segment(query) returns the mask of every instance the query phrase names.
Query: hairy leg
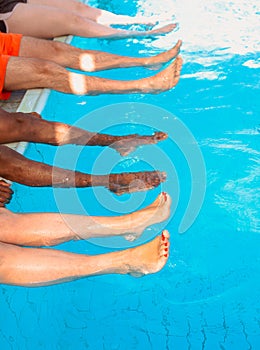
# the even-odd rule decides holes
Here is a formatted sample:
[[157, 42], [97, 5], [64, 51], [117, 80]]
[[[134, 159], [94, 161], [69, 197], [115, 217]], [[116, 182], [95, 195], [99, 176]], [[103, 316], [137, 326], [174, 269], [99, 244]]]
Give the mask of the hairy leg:
[[167, 51], [151, 57], [130, 57], [107, 53], [106, 52], [91, 50], [85, 50], [63, 43], [55, 41], [51, 41], [29, 37], [22, 37], [19, 56], [24, 57], [30, 57], [48, 60], [56, 63], [64, 67], [68, 67], [84, 71], [92, 71], [90, 72], [118, 68], [122, 68], [142, 66], [143, 67], [157, 66], [165, 63], [176, 57], [179, 53], [182, 42], [179, 40], [173, 48]]
[[147, 227], [166, 220], [170, 216], [171, 197], [165, 193], [161, 193], [153, 203], [145, 208], [129, 214], [112, 217], [105, 217], [50, 213], [27, 213], [16, 214], [4, 208], [0, 209], [0, 224], [1, 228], [0, 235], [0, 242], [24, 246], [51, 246], [74, 240], [113, 236], [122, 236], [131, 241], [139, 237]]
[[115, 252], [93, 256], [80, 254], [75, 254], [53, 249], [31, 248], [24, 248], [9, 244], [0, 243], [0, 283], [15, 285], [32, 287], [37, 286], [44, 286], [69, 281], [88, 276], [107, 274], [113, 273], [122, 274], [130, 274], [137, 277], [157, 272], [163, 268], [167, 261], [169, 253], [169, 232], [163, 231], [162, 235], [157, 237], [148, 243], [137, 247]]
[[106, 38], [113, 38], [120, 37], [124, 38], [128, 37], [145, 36], [154, 36], [166, 34], [173, 31], [176, 27], [176, 24], [170, 24], [154, 30], [146, 31], [136, 31], [116, 29], [95, 22], [87, 18], [63, 9], [42, 5], [26, 4], [20, 3], [15, 8], [11, 16], [6, 20], [10, 32], [19, 33], [40, 38], [52, 38], [65, 35], [73, 35], [85, 37]]
[[8, 62], [4, 86], [5, 90], [13, 90], [37, 88], [48, 88], [67, 93], [82, 95], [115, 94], [140, 93], [159, 93], [173, 88], [179, 81], [182, 64], [182, 59], [178, 56], [169, 66], [152, 77], [136, 80], [124, 81], [107, 79], [89, 76], [68, 71], [59, 65], [48, 61], [38, 59], [18, 57], [11, 57]]

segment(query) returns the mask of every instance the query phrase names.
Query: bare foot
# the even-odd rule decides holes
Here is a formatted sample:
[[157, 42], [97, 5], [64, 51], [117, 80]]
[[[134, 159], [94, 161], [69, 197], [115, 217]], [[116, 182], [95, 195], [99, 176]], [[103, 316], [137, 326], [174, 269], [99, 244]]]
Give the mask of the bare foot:
[[142, 79], [140, 82], [141, 82], [141, 86], [142, 92], [147, 93], [154, 93], [154, 94], [169, 90], [175, 86], [176, 86], [180, 78], [180, 73], [182, 65], [182, 59], [179, 55], [169, 66], [157, 74], [152, 77]]
[[167, 261], [169, 254], [169, 245], [170, 247], [169, 238], [170, 236], [168, 231], [164, 230], [160, 236], [158, 236], [150, 242], [140, 246], [123, 251], [123, 263], [125, 270], [121, 273], [126, 273], [131, 275], [135, 277], [140, 277], [148, 274], [155, 273], [161, 270], [165, 265]]
[[159, 223], [166, 220], [169, 217], [170, 213], [171, 202], [171, 198], [166, 192], [162, 192], [156, 199], [152, 204], [143, 209], [133, 213], [129, 215], [133, 232], [124, 235], [125, 239], [129, 241], [133, 241], [139, 237], [146, 228], [156, 223]]
[[158, 171], [148, 171], [144, 172], [125, 173], [115, 174], [109, 174], [109, 190], [119, 195], [126, 193], [130, 193], [138, 191], [146, 191], [154, 188], [158, 186], [162, 182], [166, 181], [166, 173]]
[[13, 192], [10, 187], [11, 185], [3, 180], [0, 180], [0, 207], [5, 207], [5, 205], [9, 203], [11, 199]]
[[177, 25], [176, 23], [172, 23], [167, 25], [166, 25], [162, 27], [148, 31], [146, 33], [147, 36], [153, 36], [167, 34], [171, 32], [175, 29], [176, 29]]
[[145, 59], [145, 61], [144, 65], [148, 67], [155, 66], [159, 68], [161, 65], [175, 58], [179, 53], [182, 43], [181, 39], [180, 41], [179, 39], [178, 41], [174, 47], [167, 51], [161, 53], [153, 57], [149, 57]]
[[151, 144], [155, 144], [166, 139], [167, 139], [168, 135], [166, 133], [162, 132], [155, 132], [153, 135], [149, 136], [142, 136], [135, 134], [122, 137], [122, 140], [116, 142], [108, 146], [118, 151], [121, 155], [122, 156], [126, 156], [132, 152], [138, 147], [144, 145]]

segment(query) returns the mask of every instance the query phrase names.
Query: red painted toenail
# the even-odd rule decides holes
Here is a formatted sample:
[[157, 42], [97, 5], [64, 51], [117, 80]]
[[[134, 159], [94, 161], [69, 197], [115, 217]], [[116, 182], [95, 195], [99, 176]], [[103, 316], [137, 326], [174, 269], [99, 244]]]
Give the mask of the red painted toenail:
[[168, 257], [168, 254], [165, 254], [164, 257]]
[[164, 234], [162, 234], [162, 235], [162, 239], [164, 242], [165, 238]]
[[165, 243], [165, 246], [168, 246], [168, 243]]
[[163, 249], [166, 251], [168, 251], [168, 248]]

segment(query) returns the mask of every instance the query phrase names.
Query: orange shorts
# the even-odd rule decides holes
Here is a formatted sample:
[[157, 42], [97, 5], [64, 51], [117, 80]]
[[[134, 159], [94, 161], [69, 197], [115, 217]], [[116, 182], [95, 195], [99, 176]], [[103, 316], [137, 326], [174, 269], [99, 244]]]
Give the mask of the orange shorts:
[[0, 100], [5, 100], [9, 98], [11, 93], [12, 92], [3, 91], [6, 72], [7, 65], [9, 60], [10, 56], [18, 56], [19, 52], [22, 35], [20, 34], [12, 34], [0, 33]]

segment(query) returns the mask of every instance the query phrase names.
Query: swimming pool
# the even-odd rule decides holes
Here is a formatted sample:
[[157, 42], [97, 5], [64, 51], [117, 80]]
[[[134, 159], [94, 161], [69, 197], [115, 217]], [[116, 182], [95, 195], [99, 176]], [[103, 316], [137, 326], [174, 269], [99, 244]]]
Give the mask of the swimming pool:
[[[189, 167], [181, 152], [170, 139], [154, 147], [144, 147], [125, 159], [118, 157], [113, 152], [105, 153], [100, 147], [81, 150], [77, 168], [87, 171], [102, 169], [94, 160], [104, 154], [109, 156], [114, 169], [129, 171], [157, 166], [163, 169], [164, 165], [159, 156], [163, 153], [172, 160], [166, 166], [174, 165], [179, 182], [179, 197], [174, 215], [166, 225], [171, 234], [171, 255], [168, 264], [160, 273], [140, 279], [116, 275], [90, 278], [55, 286], [35, 289], [1, 286], [1, 326], [0, 343], [2, 349], [178, 349], [258, 349], [260, 345], [259, 316], [260, 301], [259, 266], [259, 91], [259, 51], [257, 39], [259, 14], [253, 1], [236, 1], [228, 3], [221, 1], [192, 1], [188, 11], [184, 2], [178, 0], [166, 2], [173, 6], [181, 28], [178, 32], [156, 40], [100, 41], [75, 38], [73, 44], [119, 53], [140, 55], [153, 54], [163, 48], [169, 48], [180, 36], [184, 41], [182, 53], [185, 62], [180, 83], [173, 91], [157, 95], [142, 95], [78, 97], [52, 92], [43, 111], [45, 118], [73, 123], [90, 113], [90, 122], [96, 117], [99, 108], [115, 108], [120, 103], [132, 106], [146, 104], [154, 106], [150, 121], [157, 118], [162, 108], [177, 117], [195, 137], [203, 155], [206, 167], [207, 185], [204, 202], [196, 221], [184, 234], [179, 234], [178, 229], [186, 209], [191, 189]], [[9, 208], [16, 211], [47, 211], [58, 210], [62, 201], [63, 209], [73, 210], [66, 198], [70, 198], [72, 190], [62, 190], [63, 201], [59, 200], [60, 191], [53, 193], [52, 189], [30, 189], [15, 184], [16, 195]], [[97, 192], [88, 189], [77, 191], [83, 206], [90, 214], [113, 215], [112, 205], [116, 198], [105, 191]], [[163, 186], [144, 195], [123, 196], [118, 199], [127, 209], [139, 202], [142, 207], [151, 202], [161, 190], [166, 189], [176, 201], [178, 180], [168, 174], [169, 178]], [[127, 116], [118, 115], [118, 121], [125, 122], [124, 129], [114, 124], [103, 129], [116, 133], [148, 131], [148, 120], [138, 116], [136, 112]], [[124, 2], [114, 0], [110, 2], [100, 1], [99, 5], [119, 12], [134, 13], [136, 5], [140, 4], [146, 13], [164, 10], [154, 0], [134, 2], [130, 5]], [[87, 242], [75, 242], [62, 245], [62, 249], [83, 253], [98, 253], [110, 251], [113, 244], [95, 244]], [[30, 145], [26, 156], [46, 162], [58, 162], [56, 148], [42, 145]], [[125, 69], [99, 73], [100, 76], [124, 79], [151, 75], [155, 72], [142, 69]], [[160, 230], [163, 225], [157, 225], [146, 232], [144, 239]], [[80, 149], [66, 145], [63, 152], [71, 155]], [[163, 124], [173, 133], [170, 116]], [[99, 199], [103, 195], [110, 198], [105, 205]], [[140, 124], [131, 126], [137, 119]], [[152, 163], [150, 153], [155, 157]]]

